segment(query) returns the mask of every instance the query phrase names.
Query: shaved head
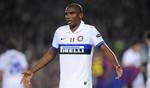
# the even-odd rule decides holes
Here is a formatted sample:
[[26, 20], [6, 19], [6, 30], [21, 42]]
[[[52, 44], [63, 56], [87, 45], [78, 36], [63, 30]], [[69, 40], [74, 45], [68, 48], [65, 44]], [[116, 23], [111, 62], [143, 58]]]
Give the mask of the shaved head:
[[77, 9], [80, 13], [83, 13], [83, 9], [81, 5], [76, 3], [71, 3], [73, 4], [69, 4], [66, 8], [67, 9], [69, 7], [73, 7]]
[[72, 31], [75, 31], [77, 29], [81, 22], [83, 15], [83, 10], [81, 6], [82, 5], [80, 5], [76, 3], [71, 3], [73, 4], [70, 4], [66, 7], [65, 12], [65, 18]]

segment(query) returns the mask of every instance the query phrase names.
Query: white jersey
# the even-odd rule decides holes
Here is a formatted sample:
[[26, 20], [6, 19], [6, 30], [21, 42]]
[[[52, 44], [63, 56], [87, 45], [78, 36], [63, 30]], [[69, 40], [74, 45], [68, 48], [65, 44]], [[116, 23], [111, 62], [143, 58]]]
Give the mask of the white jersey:
[[136, 52], [130, 48], [128, 50], [127, 49], [123, 55], [123, 56], [122, 60], [123, 58], [122, 63], [124, 66], [133, 66], [140, 67], [141, 66], [141, 62], [142, 62], [141, 56], [139, 52]]
[[24, 54], [14, 49], [9, 49], [11, 50], [8, 50], [0, 56], [0, 71], [4, 72], [3, 73], [2, 88], [24, 88], [23, 85], [20, 84], [21, 78], [22, 80], [22, 75], [21, 73], [23, 69], [27, 69], [28, 65], [27, 60], [26, 62], [26, 58]]
[[84, 23], [82, 20], [81, 23], [77, 30], [74, 32], [71, 31], [68, 25], [63, 26], [59, 27], [56, 31], [53, 39], [52, 48], [55, 49], [59, 50], [60, 56], [60, 81], [59, 88], [92, 88], [92, 74], [91, 72], [92, 58], [94, 46], [98, 47], [105, 43], [104, 42], [101, 35], [100, 34], [96, 29], [95, 27], [90, 25], [84, 24]]

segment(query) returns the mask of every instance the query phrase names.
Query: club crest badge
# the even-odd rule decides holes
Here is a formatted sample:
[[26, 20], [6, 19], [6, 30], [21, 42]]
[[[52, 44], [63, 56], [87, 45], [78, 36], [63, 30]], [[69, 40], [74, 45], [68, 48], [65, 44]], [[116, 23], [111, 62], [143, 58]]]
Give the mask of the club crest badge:
[[77, 40], [80, 42], [83, 41], [84, 37], [83, 39], [83, 36], [78, 36]]

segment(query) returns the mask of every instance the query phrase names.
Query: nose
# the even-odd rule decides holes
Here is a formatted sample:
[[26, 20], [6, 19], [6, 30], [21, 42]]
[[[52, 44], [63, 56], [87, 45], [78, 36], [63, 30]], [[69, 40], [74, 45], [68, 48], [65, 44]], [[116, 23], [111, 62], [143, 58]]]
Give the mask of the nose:
[[65, 14], [65, 18], [68, 19], [71, 17], [67, 14]]

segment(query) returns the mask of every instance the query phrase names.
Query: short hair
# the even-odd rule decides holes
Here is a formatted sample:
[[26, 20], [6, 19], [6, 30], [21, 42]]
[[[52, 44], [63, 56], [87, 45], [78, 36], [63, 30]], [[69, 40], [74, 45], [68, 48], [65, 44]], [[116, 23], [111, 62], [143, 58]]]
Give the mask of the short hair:
[[132, 38], [131, 41], [130, 45], [133, 46], [138, 45], [136, 44], [140, 44], [140, 40], [136, 39], [137, 38]]
[[69, 4], [66, 8], [72, 6], [78, 9], [80, 13], [83, 13], [83, 9], [81, 5], [77, 3], [71, 3], [73, 4]]
[[17, 42], [15, 38], [10, 37], [7, 41], [6, 44], [7, 49], [16, 49], [16, 46]]

